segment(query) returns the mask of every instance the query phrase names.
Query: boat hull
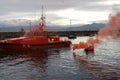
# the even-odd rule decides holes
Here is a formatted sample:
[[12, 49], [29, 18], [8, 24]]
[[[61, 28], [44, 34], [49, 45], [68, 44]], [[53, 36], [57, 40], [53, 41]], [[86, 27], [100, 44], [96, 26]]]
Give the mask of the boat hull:
[[55, 48], [66, 47], [70, 47], [71, 42], [69, 41], [64, 41], [60, 42], [52, 42], [48, 43], [36, 44], [22, 44], [8, 43], [0, 43], [0, 49], [5, 50], [29, 50], [42, 49]]

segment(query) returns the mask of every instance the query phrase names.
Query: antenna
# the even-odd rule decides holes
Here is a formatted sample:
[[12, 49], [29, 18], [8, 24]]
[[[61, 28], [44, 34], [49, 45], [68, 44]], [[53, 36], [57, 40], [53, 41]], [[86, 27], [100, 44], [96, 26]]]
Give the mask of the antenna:
[[42, 6], [42, 17], [43, 15], [43, 4]]
[[70, 28], [72, 23], [71, 21], [72, 21], [70, 18]]
[[41, 15], [42, 25], [43, 23], [44, 18], [43, 13], [43, 4], [42, 6], [42, 13]]

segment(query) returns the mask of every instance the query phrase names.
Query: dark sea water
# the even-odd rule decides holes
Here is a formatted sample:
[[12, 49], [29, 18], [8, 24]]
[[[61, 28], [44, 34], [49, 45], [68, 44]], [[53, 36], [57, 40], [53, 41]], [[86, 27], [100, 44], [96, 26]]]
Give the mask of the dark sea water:
[[[109, 39], [111, 40], [104, 40], [104, 42], [99, 44], [95, 46], [95, 51], [90, 53], [87, 56], [86, 53], [82, 50], [75, 50], [74, 52], [70, 49], [72, 48], [60, 48], [43, 50], [27, 51], [15, 51], [10, 52], [4, 51], [6, 52], [0, 52], [0, 80], [120, 80], [120, 39], [115, 40]], [[71, 41], [74, 43], [79, 43], [80, 40], [84, 41], [85, 40], [89, 37], [78, 37], [78, 38]], [[76, 55], [80, 55], [82, 57], [76, 56], [74, 56], [74, 54]]]

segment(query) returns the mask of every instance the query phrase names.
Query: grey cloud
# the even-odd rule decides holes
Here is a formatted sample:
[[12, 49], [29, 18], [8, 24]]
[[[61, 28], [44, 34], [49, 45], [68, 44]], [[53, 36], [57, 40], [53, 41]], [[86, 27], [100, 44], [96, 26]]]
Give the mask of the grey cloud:
[[77, 10], [88, 11], [108, 11], [112, 9], [112, 7], [107, 5], [85, 5], [87, 6], [78, 7], [74, 8]]
[[[74, 7], [79, 8], [82, 10], [85, 10], [87, 6], [88, 9], [92, 9], [88, 7], [92, 5], [95, 6], [93, 5], [98, 6], [94, 4], [91, 3], [93, 3], [103, 1], [105, 0], [3, 0], [1, 1], [0, 2], [0, 10], [3, 12], [8, 12], [6, 11], [13, 12], [17, 12], [15, 11], [20, 12], [31, 12], [36, 10], [39, 11], [41, 10], [41, 5], [44, 5], [48, 11], [50, 10], [54, 10], [63, 9], [70, 8]], [[97, 8], [96, 10], [98, 10]]]
[[[30, 16], [35, 15], [34, 12], [40, 13], [41, 11], [41, 7], [43, 4], [45, 8], [45, 12], [60, 10], [64, 9], [73, 8], [79, 11], [79, 10], [84, 11], [105, 11], [111, 9], [111, 6], [109, 5], [96, 4], [96, 3], [104, 1], [108, 1], [106, 0], [0, 0], [0, 18], [5, 18], [2, 16], [7, 15], [11, 16], [9, 17]], [[51, 21], [59, 19], [65, 19], [65, 18], [57, 16], [59, 15], [53, 14], [47, 14], [47, 17], [49, 17], [49, 21]], [[21, 13], [20, 15], [16, 15], [12, 16], [11, 13]], [[39, 15], [41, 14], [36, 14]], [[25, 13], [27, 14], [24, 14]]]

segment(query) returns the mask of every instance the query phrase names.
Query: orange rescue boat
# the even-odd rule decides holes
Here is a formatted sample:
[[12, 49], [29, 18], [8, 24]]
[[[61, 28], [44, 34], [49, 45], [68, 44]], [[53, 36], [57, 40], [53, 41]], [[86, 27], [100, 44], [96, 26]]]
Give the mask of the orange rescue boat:
[[42, 13], [40, 20], [41, 18], [41, 24], [38, 25], [40, 26], [36, 29], [32, 30], [31, 29], [27, 32], [26, 32], [24, 36], [16, 38], [7, 39], [3, 40], [0, 40], [0, 49], [5, 50], [27, 50], [36, 49], [40, 49], [55, 48], [64, 47], [68, 47], [72, 44], [71, 41], [67, 40], [61, 40], [59, 36], [50, 36], [48, 33], [48, 31], [44, 30], [44, 21], [43, 10]]

